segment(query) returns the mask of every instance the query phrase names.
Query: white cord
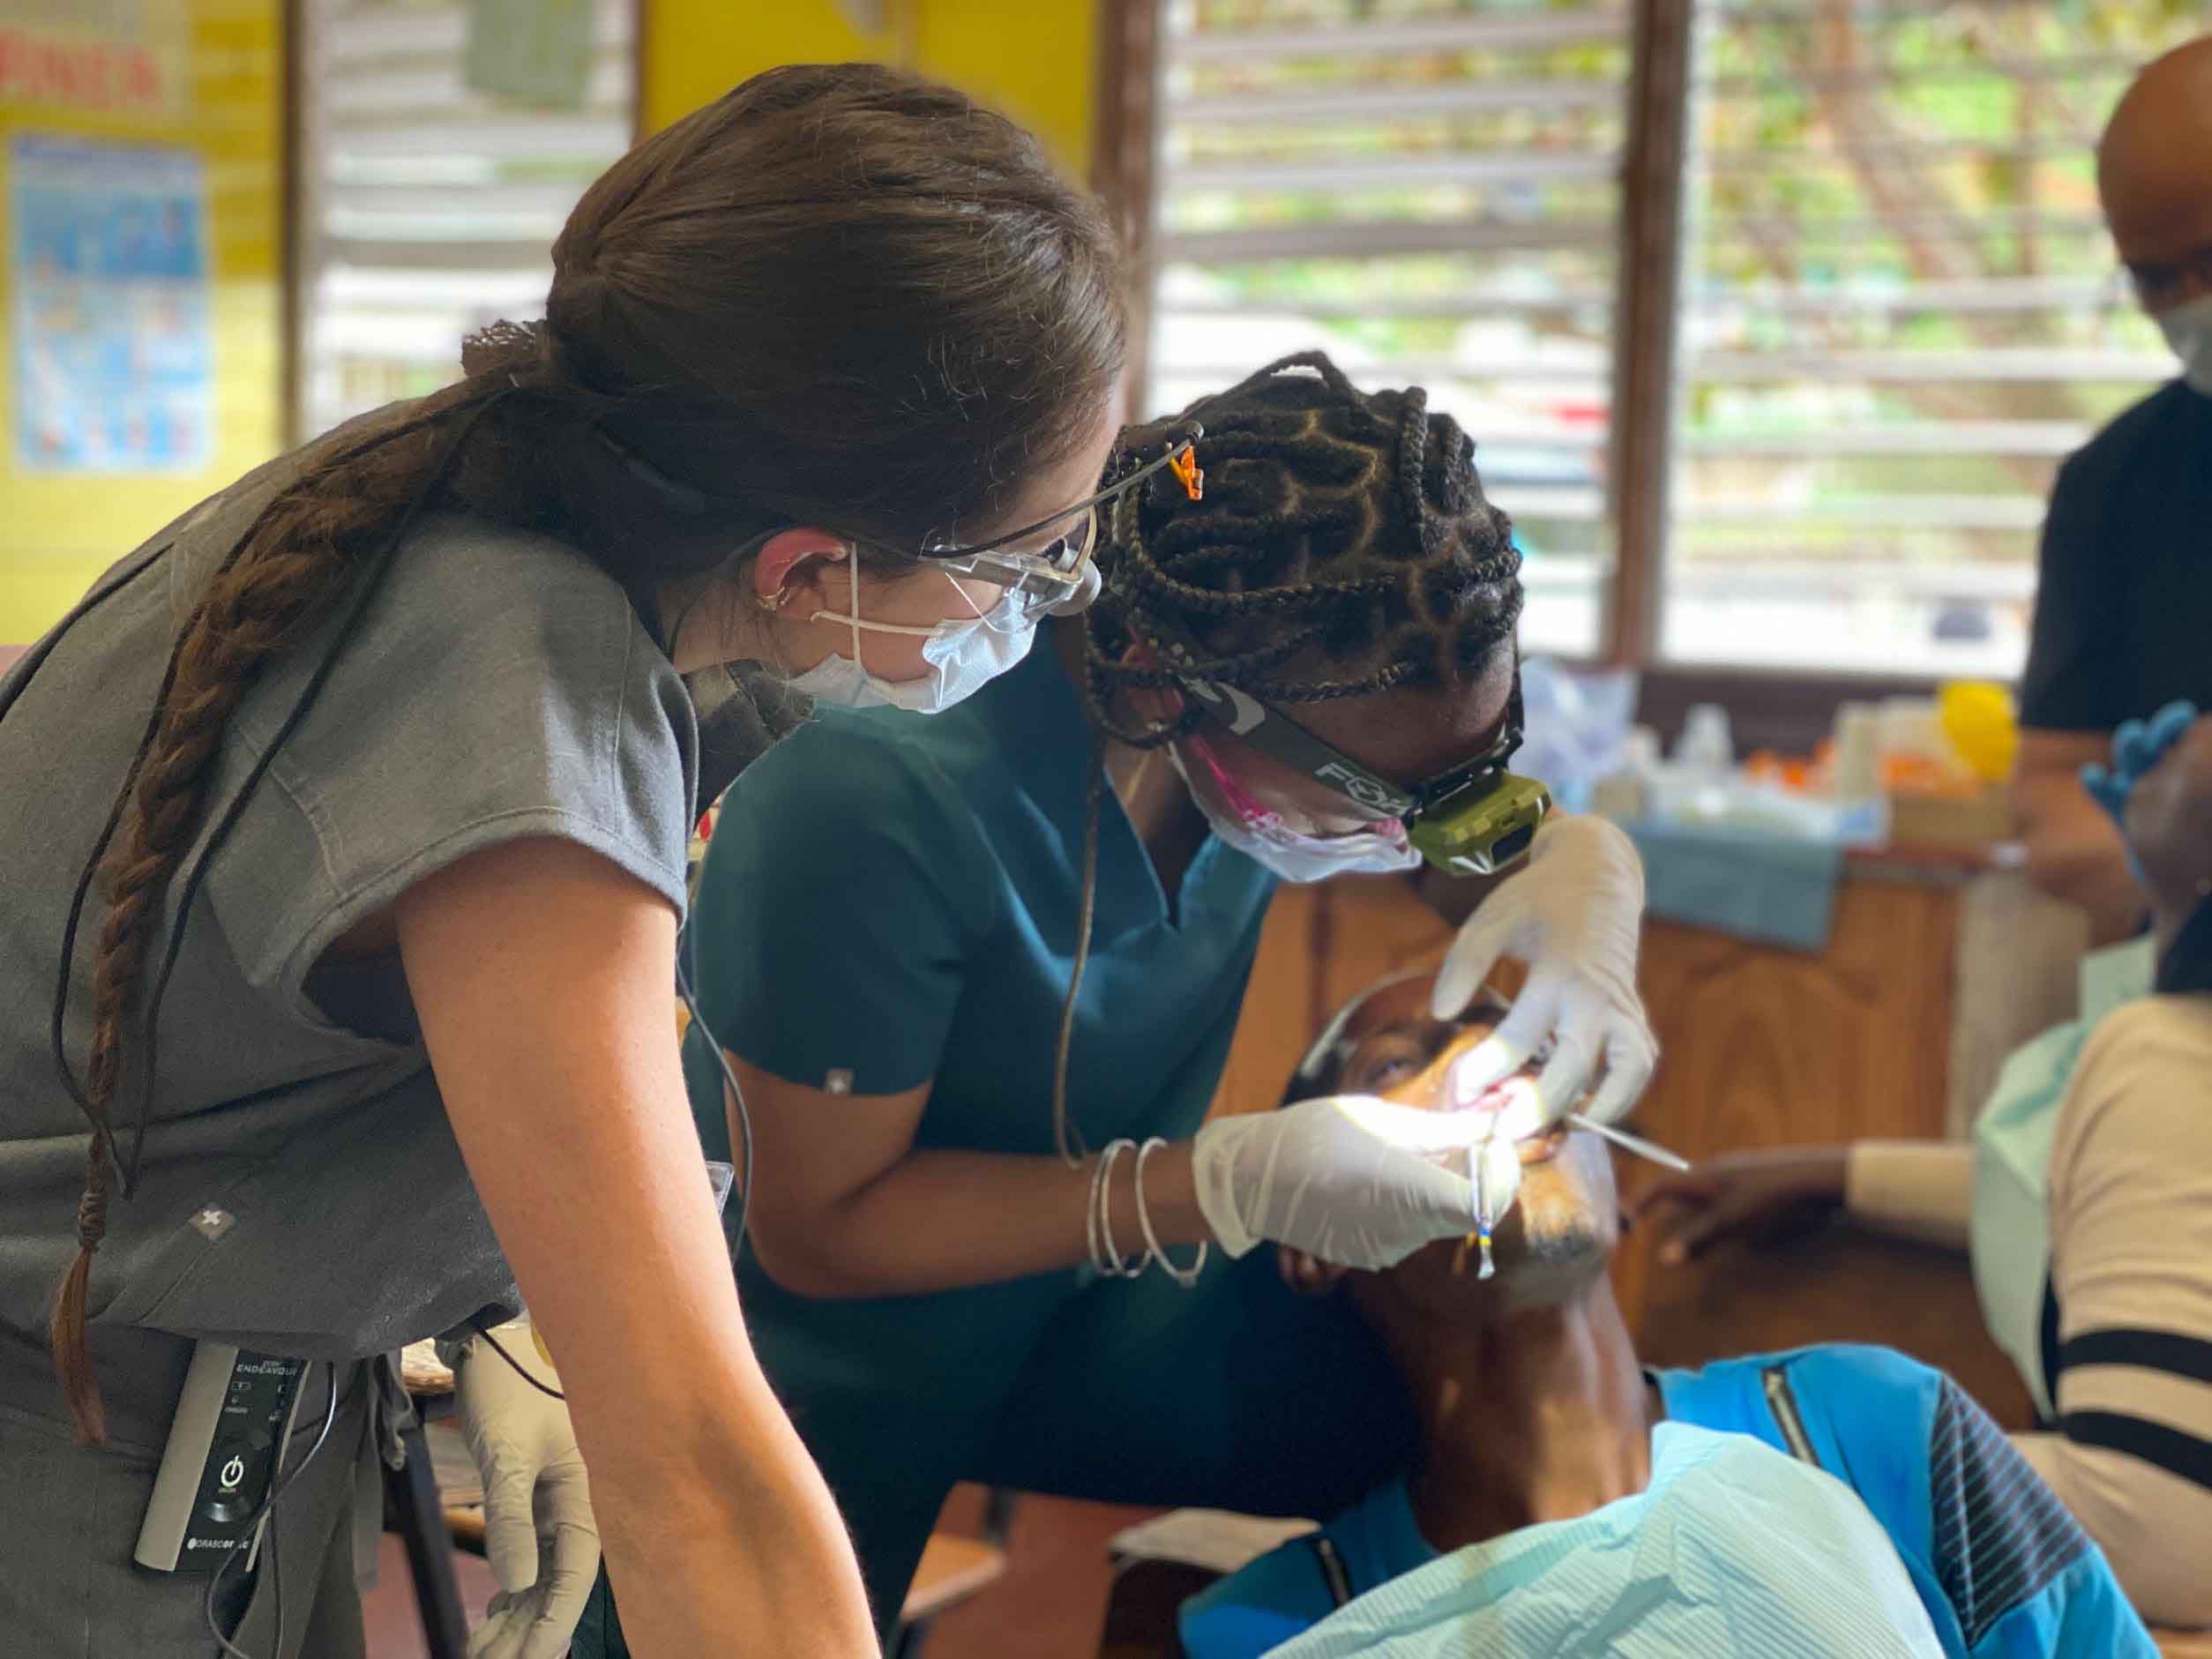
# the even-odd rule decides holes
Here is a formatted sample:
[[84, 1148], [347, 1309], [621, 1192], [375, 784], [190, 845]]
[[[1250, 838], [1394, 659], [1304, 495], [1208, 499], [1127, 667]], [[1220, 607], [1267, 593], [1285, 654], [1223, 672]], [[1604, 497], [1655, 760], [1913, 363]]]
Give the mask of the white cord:
[[[273, 1518], [278, 1500], [301, 1477], [327, 1441], [337, 1413], [339, 1393], [338, 1368], [334, 1364], [326, 1365], [329, 1377], [328, 1398], [321, 1427], [308, 1452], [288, 1475], [277, 1468], [272, 1491], [241, 1535], [226, 1551], [209, 1580], [203, 1607], [206, 1621], [224, 1653], [233, 1659], [253, 1659], [224, 1633], [216, 1615], [219, 1586], [233, 1561]], [[270, 1525], [268, 1539], [273, 1595], [276, 1603], [277, 1629], [272, 1656], [282, 1653], [283, 1623], [276, 1528]], [[311, 1362], [304, 1364], [295, 1390], [303, 1387]]]
[[1156, 1261], [1166, 1274], [1179, 1286], [1188, 1290], [1196, 1287], [1208, 1254], [1208, 1244], [1201, 1240], [1195, 1258], [1188, 1267], [1180, 1267], [1172, 1262], [1156, 1237], [1146, 1207], [1143, 1182], [1145, 1158], [1155, 1148], [1165, 1148], [1169, 1143], [1159, 1137], [1151, 1137], [1141, 1143], [1135, 1154], [1135, 1184], [1136, 1205], [1140, 1229], [1147, 1245], [1148, 1260]]

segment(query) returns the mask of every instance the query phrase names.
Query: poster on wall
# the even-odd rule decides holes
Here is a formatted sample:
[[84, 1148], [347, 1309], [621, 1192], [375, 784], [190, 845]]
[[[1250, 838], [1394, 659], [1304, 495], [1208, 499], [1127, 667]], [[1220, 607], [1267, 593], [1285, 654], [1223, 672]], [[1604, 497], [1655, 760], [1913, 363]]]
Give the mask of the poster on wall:
[[17, 465], [27, 472], [123, 474], [200, 471], [212, 461], [214, 355], [205, 179], [199, 158], [187, 150], [105, 144], [23, 134], [11, 140], [8, 162]]
[[464, 62], [465, 83], [474, 91], [540, 108], [575, 110], [585, 107], [594, 50], [594, 0], [470, 0]]

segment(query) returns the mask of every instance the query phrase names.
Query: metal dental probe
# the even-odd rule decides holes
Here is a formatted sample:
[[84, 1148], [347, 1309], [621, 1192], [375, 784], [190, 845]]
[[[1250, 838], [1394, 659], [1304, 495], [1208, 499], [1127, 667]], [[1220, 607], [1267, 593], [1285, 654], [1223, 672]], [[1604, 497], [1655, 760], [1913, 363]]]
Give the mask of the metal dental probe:
[[1579, 1113], [1568, 1113], [1566, 1121], [1621, 1147], [1624, 1150], [1674, 1170], [1686, 1172], [1692, 1169], [1691, 1162], [1654, 1143]]

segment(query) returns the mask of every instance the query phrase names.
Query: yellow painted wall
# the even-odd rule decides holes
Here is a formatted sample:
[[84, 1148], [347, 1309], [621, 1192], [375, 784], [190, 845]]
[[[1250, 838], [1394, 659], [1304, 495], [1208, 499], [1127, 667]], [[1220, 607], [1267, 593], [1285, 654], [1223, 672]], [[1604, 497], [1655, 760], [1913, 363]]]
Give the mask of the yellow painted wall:
[[1088, 178], [1092, 152], [1099, 6], [1124, 0], [918, 0], [916, 63], [920, 71], [951, 83], [1023, 123], [1042, 137], [1075, 178]]
[[[216, 420], [213, 464], [201, 475], [128, 475], [26, 474], [15, 467], [14, 400], [7, 330], [0, 328], [0, 646], [33, 639], [61, 615], [100, 572], [178, 512], [276, 452], [282, 435], [280, 270], [281, 0], [143, 0], [147, 29], [157, 36], [165, 20], [176, 32], [164, 44], [178, 85], [163, 107], [129, 113], [0, 100], [0, 204], [6, 202], [6, 146], [18, 131], [194, 148], [203, 157], [213, 292]], [[7, 288], [11, 243], [0, 244], [0, 316], [11, 318]]]
[[781, 64], [867, 59], [896, 64], [950, 82], [1036, 131], [1074, 177], [1086, 177], [1090, 160], [1099, 6], [1115, 0], [885, 0], [882, 31], [859, 31], [834, 0], [780, 0], [774, 4], [730, 5], [728, 0], [644, 0], [646, 37], [642, 93], [646, 127], [654, 130], [717, 96], [750, 75]]
[[642, 0], [645, 47], [641, 78], [642, 127], [653, 131], [711, 101], [751, 75], [785, 63], [861, 60], [904, 63], [900, 13], [892, 13], [895, 26], [883, 33], [863, 33], [853, 27], [832, 0], [783, 0], [769, 4], [729, 4], [727, 0]]

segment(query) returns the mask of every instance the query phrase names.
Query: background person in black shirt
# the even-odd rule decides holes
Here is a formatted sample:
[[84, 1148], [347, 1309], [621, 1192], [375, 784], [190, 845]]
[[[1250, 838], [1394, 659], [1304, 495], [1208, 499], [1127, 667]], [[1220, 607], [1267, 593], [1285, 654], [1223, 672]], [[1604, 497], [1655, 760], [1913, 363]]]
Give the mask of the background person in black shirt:
[[2141, 923], [2141, 904], [2117, 828], [2079, 785], [2081, 766], [2104, 758], [2114, 727], [2180, 699], [2212, 709], [2212, 35], [2171, 51], [2143, 71], [2120, 101], [2098, 147], [2098, 190], [2117, 250], [2141, 301], [2183, 362], [2186, 374], [2123, 413], [2061, 468], [2046, 517], [2034, 638], [2021, 692], [2024, 735], [2015, 789], [2033, 880], [2089, 910], [2098, 943], [2122, 938]]

